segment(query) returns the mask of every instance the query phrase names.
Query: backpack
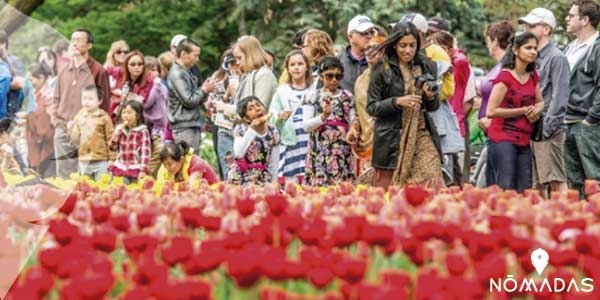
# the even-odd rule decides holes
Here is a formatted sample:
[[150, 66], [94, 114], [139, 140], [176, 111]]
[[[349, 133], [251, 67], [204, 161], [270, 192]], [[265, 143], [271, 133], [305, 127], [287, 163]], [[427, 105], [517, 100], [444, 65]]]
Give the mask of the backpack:
[[20, 90], [10, 90], [7, 95], [7, 118], [14, 119], [16, 115], [16, 113], [20, 111], [22, 107], [24, 100], [24, 94], [23, 89], [18, 89]]

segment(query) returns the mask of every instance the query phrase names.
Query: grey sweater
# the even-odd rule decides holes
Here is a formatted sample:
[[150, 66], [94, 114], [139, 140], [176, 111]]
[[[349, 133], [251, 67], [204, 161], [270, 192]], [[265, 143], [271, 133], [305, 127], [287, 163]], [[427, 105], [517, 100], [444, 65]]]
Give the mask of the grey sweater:
[[243, 74], [239, 83], [234, 100], [235, 105], [236, 103], [245, 97], [253, 95], [260, 99], [268, 112], [271, 100], [277, 88], [277, 81], [271, 70], [268, 67], [264, 66], [256, 70]]
[[566, 113], [566, 122], [573, 122], [585, 120], [591, 124], [595, 124], [600, 122], [600, 34], [588, 51], [575, 65], [571, 71], [570, 78], [570, 85], [569, 100]]

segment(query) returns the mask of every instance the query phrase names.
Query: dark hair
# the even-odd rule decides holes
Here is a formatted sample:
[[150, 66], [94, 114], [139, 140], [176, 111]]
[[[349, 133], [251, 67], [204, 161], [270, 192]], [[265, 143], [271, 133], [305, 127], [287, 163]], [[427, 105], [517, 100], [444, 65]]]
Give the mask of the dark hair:
[[57, 74], [57, 68], [58, 64], [57, 57], [56, 53], [51, 49], [48, 47], [43, 47], [39, 49], [38, 50], [36, 58], [36, 62], [40, 63], [39, 62], [42, 53], [46, 53], [53, 58], [55, 63], [53, 68], [49, 66], [44, 62], [40, 64], [46, 65], [53, 75]]
[[6, 48], [8, 48], [8, 35], [5, 30], [0, 29], [0, 44], [6, 44]]
[[56, 41], [53, 46], [53, 50], [55, 53], [56, 54], [61, 54], [65, 52], [68, 48], [69, 44], [65, 39], [60, 39]]
[[185, 38], [187, 39], [183, 39], [177, 46], [176, 49], [176, 53], [178, 58], [180, 57], [182, 52], [190, 53], [192, 52], [194, 47], [200, 47], [198, 43], [191, 39]]
[[256, 101], [262, 105], [263, 105], [264, 108], [264, 104], [260, 101], [260, 99], [255, 96], [247, 96], [239, 101], [237, 104], [237, 112], [240, 117], [240, 118], [244, 118], [246, 116], [247, 110], [247, 105], [252, 101]]
[[320, 61], [318, 65], [318, 70], [319, 74], [321, 74], [325, 71], [327, 70], [336, 68], [341, 70], [343, 74], [344, 68], [343, 64], [337, 57], [333, 56], [324, 56]]
[[90, 84], [86, 86], [81, 90], [84, 91], [96, 91], [98, 97], [98, 101], [100, 102], [102, 101], [103, 93], [102, 89], [93, 84]]
[[8, 118], [5, 118], [0, 120], [0, 134], [8, 133], [10, 129], [14, 123], [12, 119]]
[[[134, 89], [133, 88], [133, 85], [136, 84], [143, 88], [146, 83], [146, 77], [147, 71], [145, 63], [145, 58], [143, 54], [139, 51], [137, 50], [133, 50], [127, 55], [123, 69], [123, 74], [122, 83], [124, 84], [128, 82], [130, 82], [130, 88]], [[137, 78], [135, 82], [132, 82], [131, 73], [130, 75], [128, 64], [131, 59], [136, 56], [138, 56], [141, 58], [144, 69], [143, 73]]]
[[157, 58], [153, 56], [145, 56], [144, 59], [146, 71], [148, 72], [152, 70], [152, 68], [156, 67], [160, 78], [161, 68], [160, 64]]
[[430, 38], [432, 42], [445, 47], [449, 50], [453, 49], [454, 45], [454, 38], [449, 32], [445, 31], [439, 31], [433, 34], [432, 34]]
[[303, 46], [304, 40], [304, 35], [308, 30], [309, 29], [304, 29], [297, 32], [296, 32], [291, 41], [293, 47], [295, 46], [299, 48], [300, 48]]
[[143, 114], [143, 107], [141, 102], [134, 100], [129, 100], [123, 105], [123, 109], [130, 107], [136, 112], [137, 116], [137, 124], [134, 126], [138, 126], [144, 124], [145, 124], [145, 122]]
[[181, 161], [189, 151], [191, 147], [184, 141], [180, 141], [176, 143], [169, 143], [163, 146], [160, 153], [160, 159], [163, 163], [168, 157], [176, 161]]
[[34, 77], [38, 78], [43, 77], [47, 79], [48, 77], [52, 75], [52, 71], [50, 69], [46, 64], [42, 63], [43, 64], [34, 63], [29, 66], [28, 70]]
[[86, 29], [81, 29], [81, 28], [74, 31], [75, 32], [83, 32], [87, 34], [87, 39], [88, 43], [94, 43], [94, 39], [93, 35], [90, 30]]
[[572, 5], [578, 6], [580, 18], [588, 16], [589, 21], [593, 28], [596, 29], [600, 21], [600, 5], [596, 1], [592, 0], [577, 0], [572, 3]]
[[499, 21], [487, 26], [485, 30], [485, 36], [490, 38], [492, 41], [497, 39], [499, 47], [504, 50], [508, 49], [508, 47], [511, 41], [511, 37], [515, 34], [515, 30], [511, 23], [506, 20], [502, 21]]
[[[312, 67], [310, 61], [306, 55], [300, 50], [291, 50], [286, 56], [284, 62], [284, 70], [288, 68], [289, 61], [292, 57], [296, 55], [300, 55], [304, 61], [306, 65], [307, 70], [306, 71], [305, 78], [306, 86], [310, 86], [312, 82], [313, 77], [312, 76]], [[289, 78], [288, 83], [292, 83], [292, 79], [290, 75]]]
[[[516, 64], [516, 56], [513, 51], [520, 48], [533, 38], [537, 44], [537, 39], [533, 33], [528, 32], [524, 32], [516, 35], [512, 38], [512, 42], [510, 45], [510, 47], [502, 59], [501, 62], [503, 68], [514, 69]], [[533, 72], [535, 68], [535, 62], [527, 64], [526, 71], [529, 72]]]
[[378, 47], [378, 51], [383, 51], [388, 58], [395, 58], [399, 59], [396, 52], [395, 47], [399, 40], [406, 36], [411, 35], [416, 39], [416, 53], [413, 59], [413, 63], [420, 64], [426, 59], [421, 51], [421, 43], [419, 33], [416, 27], [413, 23], [409, 22], [402, 21], [395, 24], [391, 30], [388, 38]]

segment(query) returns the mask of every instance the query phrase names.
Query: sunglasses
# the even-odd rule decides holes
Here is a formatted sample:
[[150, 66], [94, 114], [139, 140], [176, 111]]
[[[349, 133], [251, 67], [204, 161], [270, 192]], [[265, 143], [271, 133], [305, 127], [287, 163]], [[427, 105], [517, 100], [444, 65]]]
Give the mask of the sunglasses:
[[144, 63], [139, 62], [137, 63], [133, 62], [135, 63], [129, 63], [128, 65], [131, 67], [140, 66], [144, 66]]
[[125, 55], [129, 53], [129, 51], [127, 50], [119, 50], [115, 52], [116, 54]]
[[333, 73], [326, 73], [328, 74], [323, 74], [323, 75], [325, 79], [330, 81], [334, 79], [338, 80], [336, 81], [341, 81], [343, 78], [343, 73], [331, 74]]

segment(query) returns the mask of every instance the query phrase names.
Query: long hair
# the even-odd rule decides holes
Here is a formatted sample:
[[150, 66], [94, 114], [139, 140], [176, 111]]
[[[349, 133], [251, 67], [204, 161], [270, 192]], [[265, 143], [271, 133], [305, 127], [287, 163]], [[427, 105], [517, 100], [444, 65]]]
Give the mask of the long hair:
[[243, 36], [238, 39], [235, 45], [234, 49], [238, 49], [240, 51], [244, 54], [244, 65], [240, 65], [240, 68], [243, 73], [247, 73], [258, 69], [266, 65], [267, 61], [266, 57], [266, 53], [263, 48], [260, 42], [256, 37], [252, 36]]
[[[312, 76], [312, 66], [310, 61], [306, 55], [300, 50], [291, 50], [286, 56], [284, 62], [284, 67], [288, 72], [289, 73], [288, 67], [289, 61], [293, 56], [300, 55], [305, 63], [306, 65], [305, 79], [306, 85], [307, 87], [311, 85], [313, 77]], [[289, 76], [288, 83], [291, 84], [292, 80], [291, 76]]]
[[416, 50], [414, 58], [412, 60], [412, 64], [421, 64], [425, 59], [424, 54], [420, 51], [421, 47], [419, 35], [418, 31], [415, 25], [409, 22], [400, 22], [395, 24], [390, 33], [388, 38], [378, 47], [378, 51], [383, 51], [388, 59], [395, 58], [399, 60], [396, 52], [395, 47], [399, 40], [406, 36], [411, 35], [416, 39]]
[[129, 100], [124, 104], [123, 108], [130, 107], [135, 111], [137, 118], [137, 123], [136, 125], [131, 127], [132, 128], [139, 126], [143, 124], [145, 125], [145, 121], [143, 113], [143, 105], [141, 102], [134, 100]]
[[303, 35], [306, 54], [313, 64], [316, 64], [322, 57], [335, 55], [334, 51], [333, 42], [331, 38], [328, 33], [320, 30], [314, 29], [309, 30]]
[[105, 66], [115, 67], [119, 65], [118, 64], [114, 58], [115, 53], [119, 50], [125, 48], [129, 49], [129, 47], [127, 43], [123, 40], [119, 40], [111, 44], [111, 47], [106, 56]]
[[169, 51], [166, 51], [159, 55], [158, 60], [160, 67], [161, 72], [160, 73], [160, 78], [165, 79], [168, 75], [170, 69], [174, 63], [175, 59], [174, 55]]
[[[134, 50], [129, 53], [125, 61], [124, 71], [123, 76], [122, 83], [124, 84], [129, 82], [132, 89], [134, 85], [138, 85], [143, 88], [146, 82], [147, 70], [145, 63], [145, 58], [143, 54], [138, 50]], [[143, 71], [141, 75], [134, 81], [133, 80], [130, 73], [128, 64], [131, 59], [136, 56], [140, 57], [142, 61], [143, 67]]]
[[[525, 32], [517, 34], [511, 39], [511, 43], [508, 50], [504, 56], [501, 61], [502, 67], [508, 69], [514, 69], [516, 65], [516, 55], [513, 53], [524, 45], [529, 41], [533, 39], [537, 43], [538, 41], [534, 34], [529, 32]], [[533, 62], [528, 64], [526, 68], [526, 72], [533, 72], [535, 68], [535, 62]]]

